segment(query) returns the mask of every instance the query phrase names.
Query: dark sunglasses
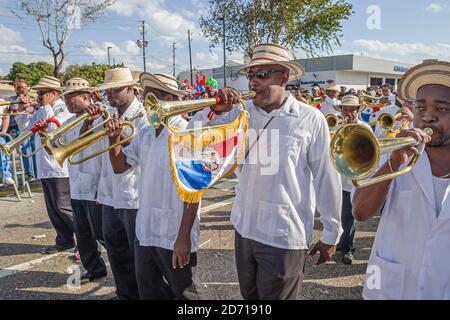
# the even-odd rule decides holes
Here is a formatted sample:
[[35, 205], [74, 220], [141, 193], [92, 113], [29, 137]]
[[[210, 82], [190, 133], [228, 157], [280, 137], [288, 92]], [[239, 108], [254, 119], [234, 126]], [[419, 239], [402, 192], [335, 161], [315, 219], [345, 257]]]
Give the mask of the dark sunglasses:
[[270, 73], [279, 72], [285, 72], [281, 70], [275, 70], [271, 69], [273, 70], [261, 70], [254, 72], [249, 72], [246, 74], [246, 78], [249, 80], [253, 79], [255, 77], [258, 79], [263, 79], [267, 78]]
[[37, 91], [37, 95], [40, 96], [42, 96], [48, 93], [49, 92], [51, 91]]

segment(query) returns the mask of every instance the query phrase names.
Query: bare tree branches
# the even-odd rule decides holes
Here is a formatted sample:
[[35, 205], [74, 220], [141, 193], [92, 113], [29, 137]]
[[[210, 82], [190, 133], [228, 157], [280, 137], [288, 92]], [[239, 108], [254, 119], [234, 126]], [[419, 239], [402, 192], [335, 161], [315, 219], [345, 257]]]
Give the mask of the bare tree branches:
[[105, 14], [109, 6], [115, 3], [117, 0], [20, 0], [17, 5], [17, 9], [10, 11], [20, 19], [22, 19], [26, 16], [33, 18], [40, 32], [43, 46], [49, 50], [52, 54], [55, 68], [54, 73], [55, 77], [59, 77], [62, 66], [64, 62], [65, 56], [64, 46], [73, 31], [80, 28], [82, 24], [85, 25], [94, 21]]

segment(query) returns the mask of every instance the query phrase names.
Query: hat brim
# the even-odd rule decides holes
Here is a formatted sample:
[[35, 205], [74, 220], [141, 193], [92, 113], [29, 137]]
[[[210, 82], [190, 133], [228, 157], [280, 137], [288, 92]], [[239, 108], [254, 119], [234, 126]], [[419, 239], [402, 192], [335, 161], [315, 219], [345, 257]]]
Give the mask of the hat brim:
[[179, 97], [183, 97], [187, 94], [185, 92], [180, 90], [176, 90], [166, 85], [152, 74], [145, 72], [141, 74], [140, 78], [140, 82], [141, 84], [144, 89], [147, 87], [157, 89], [174, 95]]
[[282, 66], [286, 68], [290, 71], [289, 74], [289, 81], [296, 80], [300, 79], [304, 74], [304, 70], [300, 64], [294, 62], [288, 61], [285, 62], [281, 61], [272, 61], [266, 60], [265, 62], [261, 61], [262, 62], [251, 62], [240, 69], [236, 72], [240, 75], [245, 75], [251, 67], [266, 65], [278, 65]]
[[125, 87], [130, 86], [134, 86], [138, 81], [139, 80], [135, 79], [134, 80], [122, 82], [113, 82], [101, 84], [101, 85], [95, 88], [97, 90], [107, 90], [113, 88]]
[[61, 92], [65, 89], [63, 87], [49, 86], [36, 85], [30, 88], [33, 90], [45, 90], [43, 89], [51, 90], [55, 90]]
[[418, 90], [425, 85], [442, 85], [450, 88], [450, 62], [440, 61], [433, 60], [435, 61], [427, 61], [412, 68], [405, 73], [401, 79], [398, 86], [398, 95], [402, 100], [416, 99]]
[[365, 106], [362, 104], [357, 105], [345, 104], [336, 104], [338, 105], [334, 105], [333, 107], [336, 111], [341, 112], [342, 112], [342, 108], [343, 106], [347, 106], [358, 107], [358, 113], [359, 113], [365, 109]]
[[90, 93], [90, 94], [94, 92], [95, 90], [92, 88], [80, 88], [76, 89], [71, 89], [65, 90], [61, 93], [61, 97], [62, 96], [73, 93], [77, 92], [82, 93]]

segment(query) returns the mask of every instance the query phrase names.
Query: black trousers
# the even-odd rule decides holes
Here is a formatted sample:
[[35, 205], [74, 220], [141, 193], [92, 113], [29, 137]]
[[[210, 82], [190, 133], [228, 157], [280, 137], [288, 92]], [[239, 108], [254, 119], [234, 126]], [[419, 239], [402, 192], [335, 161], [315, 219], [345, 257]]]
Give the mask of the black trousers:
[[135, 233], [135, 225], [137, 209], [115, 209], [107, 205], [103, 205], [103, 234], [109, 260], [113, 274], [116, 286], [116, 292], [119, 299], [139, 299], [138, 291], [135, 272], [134, 249]]
[[297, 299], [298, 293], [301, 288], [304, 274], [304, 267], [307, 255], [307, 249], [294, 250], [290, 250], [278, 248], [266, 245], [250, 239], [244, 238], [237, 232], [235, 232], [235, 254], [238, 277], [241, 293], [244, 299], [249, 300], [293, 300]]
[[341, 218], [341, 222], [343, 230], [343, 233], [337, 246], [337, 250], [346, 253], [355, 251], [354, 244], [354, 239], [356, 228], [356, 221], [352, 215], [352, 211], [351, 192], [343, 191], [342, 211]]
[[101, 235], [102, 223], [102, 215], [101, 208], [98, 210], [94, 201], [82, 200], [76, 200], [72, 199], [71, 201], [73, 210], [75, 237], [76, 236], [78, 250], [80, 254], [80, 258], [84, 268], [90, 273], [97, 275], [107, 274], [106, 265], [101, 257], [101, 253], [98, 247], [97, 238], [99, 232]]
[[136, 274], [139, 291], [140, 300], [168, 300], [172, 299], [183, 300], [200, 300], [207, 299], [202, 286], [197, 277], [197, 253], [191, 253], [190, 264], [182, 269], [179, 268], [173, 269], [172, 264], [172, 259], [173, 251], [153, 246], [144, 247], [139, 245], [139, 242], [136, 238], [135, 247], [135, 252]]
[[75, 245], [74, 235], [73, 216], [70, 195], [70, 187], [68, 178], [47, 178], [41, 180], [47, 212], [50, 220], [57, 233], [55, 241], [57, 247], [64, 249], [76, 246]]

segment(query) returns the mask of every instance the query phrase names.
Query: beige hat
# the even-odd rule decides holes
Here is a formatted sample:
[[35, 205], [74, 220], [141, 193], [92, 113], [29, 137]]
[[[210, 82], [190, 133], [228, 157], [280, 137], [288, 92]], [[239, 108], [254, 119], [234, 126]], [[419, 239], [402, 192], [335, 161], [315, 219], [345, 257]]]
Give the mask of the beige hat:
[[44, 77], [40, 79], [36, 85], [31, 88], [35, 90], [46, 89], [50, 89], [58, 91], [63, 91], [63, 88], [59, 79], [49, 76], [44, 76]]
[[415, 66], [407, 71], [400, 80], [398, 87], [398, 94], [401, 99], [416, 99], [417, 93], [420, 88], [425, 85], [434, 84], [442, 85], [450, 87], [450, 62], [434, 60], [426, 60], [420, 64]]
[[331, 83], [324, 89], [327, 91], [334, 91], [338, 92], [340, 91], [340, 87], [339, 89], [335, 84], [336, 83]]
[[70, 79], [66, 81], [64, 89], [62, 95], [66, 95], [70, 93], [77, 92], [83, 93], [81, 92], [89, 93], [93, 92], [93, 88], [89, 87], [89, 83], [87, 80], [80, 78], [76, 77]]
[[349, 106], [358, 107], [358, 112], [360, 112], [365, 108], [363, 104], [361, 104], [359, 99], [357, 96], [353, 95], [347, 95], [343, 97], [342, 96], [341, 103], [334, 106], [335, 109], [341, 112], [342, 110], [342, 106]]
[[116, 68], [105, 71], [105, 78], [104, 83], [96, 88], [98, 90], [107, 90], [107, 89], [131, 86], [138, 82], [138, 79], [133, 78], [131, 71], [127, 68]]
[[148, 87], [156, 89], [175, 95], [179, 97], [183, 97], [186, 93], [178, 89], [178, 81], [172, 76], [165, 74], [152, 74], [145, 72], [141, 74], [140, 79], [143, 88]]
[[301, 65], [295, 62], [290, 61], [288, 51], [287, 49], [279, 45], [273, 44], [261, 44], [254, 47], [253, 52], [252, 59], [249, 64], [238, 70], [238, 74], [245, 75], [251, 67], [255, 66], [266, 65], [280, 65], [286, 68], [290, 71], [289, 78], [290, 81], [300, 79], [304, 74], [304, 70]]

